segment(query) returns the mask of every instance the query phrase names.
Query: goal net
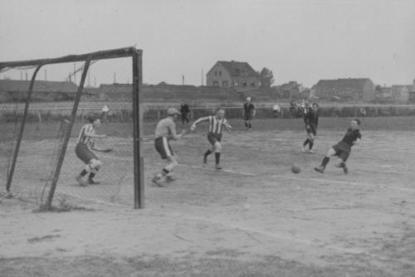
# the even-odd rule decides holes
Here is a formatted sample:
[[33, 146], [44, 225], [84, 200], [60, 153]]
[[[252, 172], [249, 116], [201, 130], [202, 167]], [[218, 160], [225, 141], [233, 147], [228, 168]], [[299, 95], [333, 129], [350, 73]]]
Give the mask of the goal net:
[[58, 58], [8, 62], [0, 62], [0, 125], [2, 131], [0, 135], [0, 179], [4, 194], [11, 196], [19, 196], [36, 201], [40, 207], [51, 208], [53, 203], [61, 206], [67, 204], [69, 199], [80, 199], [130, 205], [133, 203], [135, 208], [142, 208], [144, 204], [143, 163], [141, 141], [140, 89], [142, 80], [142, 51], [134, 48], [122, 48], [77, 55], [71, 55]]

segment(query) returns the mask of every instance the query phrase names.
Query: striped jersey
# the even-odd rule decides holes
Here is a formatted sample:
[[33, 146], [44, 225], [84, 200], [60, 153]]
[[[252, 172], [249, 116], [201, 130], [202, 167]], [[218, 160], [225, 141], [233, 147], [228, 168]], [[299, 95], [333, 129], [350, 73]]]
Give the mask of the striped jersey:
[[228, 128], [231, 128], [231, 126], [225, 118], [221, 119], [219, 119], [215, 116], [206, 116], [208, 117], [203, 117], [198, 119], [194, 124], [196, 124], [202, 121], [208, 121], [209, 123], [208, 131], [209, 133], [218, 134], [222, 134], [223, 128], [224, 126]]
[[84, 125], [83, 125], [80, 131], [77, 141], [77, 143], [79, 143], [86, 144], [90, 149], [94, 144], [94, 138], [91, 136], [95, 135], [95, 129], [93, 125], [94, 124], [89, 123]]

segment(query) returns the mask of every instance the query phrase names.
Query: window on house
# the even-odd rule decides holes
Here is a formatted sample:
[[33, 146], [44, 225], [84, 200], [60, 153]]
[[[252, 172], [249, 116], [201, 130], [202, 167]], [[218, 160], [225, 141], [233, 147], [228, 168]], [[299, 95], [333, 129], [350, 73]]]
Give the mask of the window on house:
[[219, 86], [219, 82], [217, 81], [213, 81], [213, 86], [219, 87], [217, 86]]
[[223, 75], [221, 73], [223, 72], [219, 71], [219, 76]]
[[257, 86], [256, 85], [255, 82], [252, 82], [251, 85], [253, 87]]
[[247, 86], [247, 82], [243, 82], [243, 87], [246, 87]]
[[224, 87], [228, 87], [228, 81], [222, 81], [222, 86]]

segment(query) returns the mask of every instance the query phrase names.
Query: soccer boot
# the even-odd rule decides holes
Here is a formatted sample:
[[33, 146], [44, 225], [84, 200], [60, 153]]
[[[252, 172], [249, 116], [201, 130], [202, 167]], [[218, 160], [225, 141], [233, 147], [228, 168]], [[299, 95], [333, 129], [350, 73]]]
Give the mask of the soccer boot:
[[345, 165], [344, 164], [343, 170], [344, 174], [348, 174], [348, 167]]
[[166, 176], [166, 182], [169, 182], [167, 183], [172, 182], [176, 181], [176, 178], [174, 176], [167, 175], [169, 176]]
[[315, 171], [323, 174], [325, 169], [324, 167], [320, 165], [320, 166], [314, 168]]
[[216, 170], [221, 170], [222, 168], [223, 167], [219, 164], [216, 164], [215, 167]]
[[84, 186], [83, 187], [88, 185], [86, 181], [84, 180], [82, 176], [78, 175], [76, 178], [76, 180], [80, 186]]
[[98, 182], [91, 178], [88, 179], [88, 184], [95, 185], [100, 184], [100, 182]]
[[162, 182], [163, 177], [161, 176], [157, 175], [153, 177], [152, 182], [153, 184], [157, 186], [162, 187], [164, 186]]
[[207, 163], [207, 157], [205, 154], [203, 157], [203, 164], [206, 165]]

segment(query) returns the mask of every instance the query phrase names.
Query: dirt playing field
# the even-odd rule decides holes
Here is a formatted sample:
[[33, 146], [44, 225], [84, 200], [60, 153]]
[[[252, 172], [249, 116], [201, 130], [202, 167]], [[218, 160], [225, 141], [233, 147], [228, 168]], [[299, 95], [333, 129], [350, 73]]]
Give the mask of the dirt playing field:
[[[321, 118], [314, 154], [305, 154], [300, 151], [305, 135], [301, 119], [271, 120], [254, 120], [254, 130], [244, 130], [240, 121], [232, 120], [236, 131], [224, 135], [223, 171], [214, 171], [212, 156], [207, 167], [202, 166], [202, 154], [208, 147], [203, 126], [182, 140], [172, 144], [179, 157], [180, 165], [176, 171], [177, 181], [163, 188], [151, 186], [150, 179], [163, 165], [150, 138], [154, 123], [146, 123], [144, 146], [145, 168], [145, 210], [133, 210], [131, 124], [110, 123], [100, 131], [111, 135], [101, 144], [114, 147], [115, 151], [108, 154], [99, 154], [105, 165], [97, 177], [102, 184], [82, 188], [76, 185], [74, 177], [83, 168], [73, 153], [75, 138], [71, 141], [57, 190], [55, 205], [71, 210], [67, 212], [33, 212], [48, 174], [54, 161], [51, 156], [55, 148], [56, 125], [28, 127], [27, 138], [24, 142], [12, 189], [16, 195], [14, 199], [0, 198], [0, 276], [293, 276], [415, 276], [415, 172], [412, 168], [415, 158], [415, 118], [388, 117], [384, 118], [365, 118], [362, 127], [363, 141], [355, 147], [348, 162], [350, 173], [346, 175], [334, 165], [338, 160], [332, 159], [324, 175], [314, 172], [313, 167], [319, 164], [324, 154], [330, 146], [340, 140], [348, 126], [349, 119]], [[4, 167], [7, 163], [7, 143], [3, 142], [0, 167], [2, 187], [4, 183]], [[294, 174], [289, 170], [294, 163], [300, 166], [302, 173]], [[4, 126], [3, 130], [11, 130], [13, 126]]]

